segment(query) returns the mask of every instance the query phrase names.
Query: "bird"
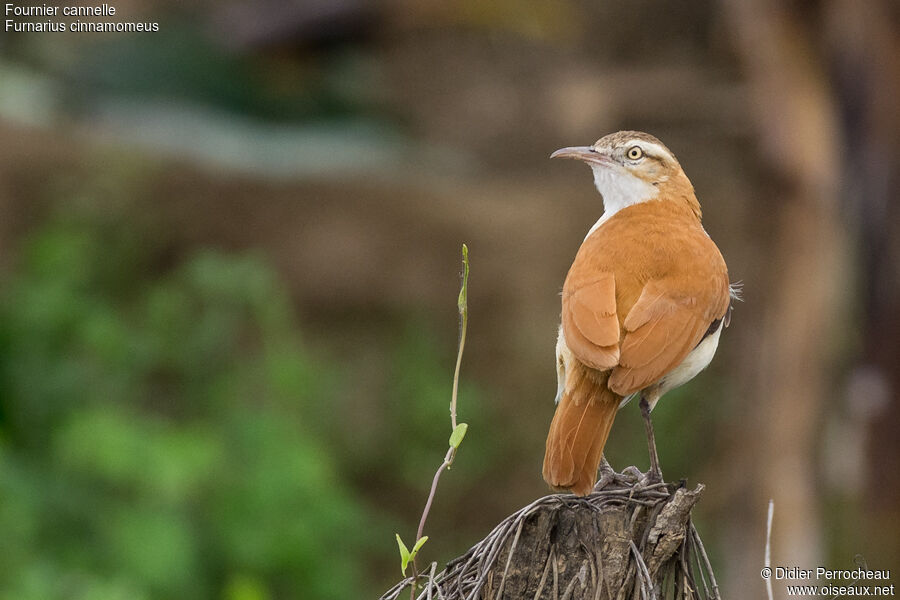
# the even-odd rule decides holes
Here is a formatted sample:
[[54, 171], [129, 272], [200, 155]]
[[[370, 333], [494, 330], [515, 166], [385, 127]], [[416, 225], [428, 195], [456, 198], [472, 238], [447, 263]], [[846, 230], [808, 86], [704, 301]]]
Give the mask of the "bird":
[[603, 213], [587, 233], [566, 276], [561, 295], [561, 316], [556, 345], [557, 392], [555, 413], [549, 429], [542, 475], [552, 489], [586, 496], [592, 491], [603, 458], [603, 451], [618, 410], [638, 395], [648, 441], [650, 469], [644, 478], [651, 483], [663, 482], [650, 414], [662, 395], [692, 379], [711, 362], [730, 316], [733, 291], [722, 253], [702, 226], [700, 206], [691, 183], [674, 154], [656, 137], [639, 131], [622, 131], [606, 135], [590, 146], [562, 147], [550, 157], [581, 160], [592, 168], [594, 184], [602, 197]]

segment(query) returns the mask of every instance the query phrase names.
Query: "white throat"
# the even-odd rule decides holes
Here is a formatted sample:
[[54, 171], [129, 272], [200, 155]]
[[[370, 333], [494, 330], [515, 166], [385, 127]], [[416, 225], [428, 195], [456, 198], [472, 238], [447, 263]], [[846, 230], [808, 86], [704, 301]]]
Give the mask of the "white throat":
[[626, 207], [650, 200], [657, 196], [659, 191], [655, 186], [624, 171], [595, 165], [591, 165], [594, 176], [594, 182], [597, 189], [603, 198], [604, 212], [600, 219], [594, 224], [587, 234], [586, 238], [616, 213]]

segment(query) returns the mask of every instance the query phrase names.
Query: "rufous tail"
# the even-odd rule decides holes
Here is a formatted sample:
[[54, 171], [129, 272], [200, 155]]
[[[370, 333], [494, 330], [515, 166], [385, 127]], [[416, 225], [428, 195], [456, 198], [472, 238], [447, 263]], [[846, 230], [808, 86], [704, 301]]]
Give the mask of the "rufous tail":
[[615, 394], [607, 386], [608, 373], [599, 373], [579, 364], [572, 365], [573, 372], [567, 374], [565, 389], [552, 421], [546, 444], [546, 450], [543, 467], [543, 478], [553, 489], [568, 490], [577, 495], [584, 496], [590, 493], [596, 481], [598, 468], [608, 436], [622, 397]]

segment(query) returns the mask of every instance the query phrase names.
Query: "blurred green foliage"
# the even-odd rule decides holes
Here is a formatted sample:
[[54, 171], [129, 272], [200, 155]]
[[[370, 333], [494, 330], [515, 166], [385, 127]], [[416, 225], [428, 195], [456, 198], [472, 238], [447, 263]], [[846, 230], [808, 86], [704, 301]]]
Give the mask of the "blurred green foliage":
[[259, 258], [200, 252], [158, 275], [151, 275], [139, 236], [126, 229], [58, 221], [39, 230], [21, 250], [21, 264], [0, 293], [0, 596], [8, 600], [186, 598], [245, 600], [300, 597], [341, 598], [359, 596], [361, 552], [372, 542], [366, 508], [340, 477], [336, 459], [319, 430], [317, 408], [337, 393], [327, 374], [337, 368], [313, 361], [299, 341], [287, 294], [271, 270]]

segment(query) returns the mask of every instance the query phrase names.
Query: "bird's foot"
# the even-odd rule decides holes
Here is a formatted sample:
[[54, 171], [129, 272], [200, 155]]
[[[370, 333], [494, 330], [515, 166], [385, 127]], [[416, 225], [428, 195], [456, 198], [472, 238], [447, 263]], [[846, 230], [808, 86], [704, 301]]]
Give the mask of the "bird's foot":
[[598, 480], [594, 486], [593, 491], [599, 491], [605, 488], [606, 486], [615, 481], [618, 475], [607, 461], [605, 457], [603, 457], [599, 466], [599, 476]]
[[640, 482], [643, 478], [644, 474], [632, 465], [625, 468], [622, 473], [618, 475], [619, 482], [625, 485], [632, 487]]
[[638, 489], [652, 487], [665, 482], [662, 476], [661, 472], [650, 469], [646, 473], [641, 471], [635, 466], [626, 466], [621, 473], [615, 472], [609, 464], [604, 460], [599, 467], [599, 476], [598, 480], [594, 486], [593, 491], [598, 492], [608, 487], [619, 488], [633, 488]]
[[641, 487], [650, 487], [659, 484], [665, 483], [661, 471], [650, 468], [646, 473], [641, 473], [641, 475], [639, 483]]
[[608, 472], [601, 468], [601, 475], [600, 480], [594, 490], [599, 490], [602, 482], [604, 488], [611, 484], [615, 487], [623, 488], [632, 488], [639, 484], [643, 475], [635, 466], [629, 466], [624, 468], [622, 473], [617, 473], [610, 468]]
[[601, 473], [600, 476], [594, 486], [592, 491], [597, 492], [603, 490], [607, 486], [615, 480], [615, 473]]

